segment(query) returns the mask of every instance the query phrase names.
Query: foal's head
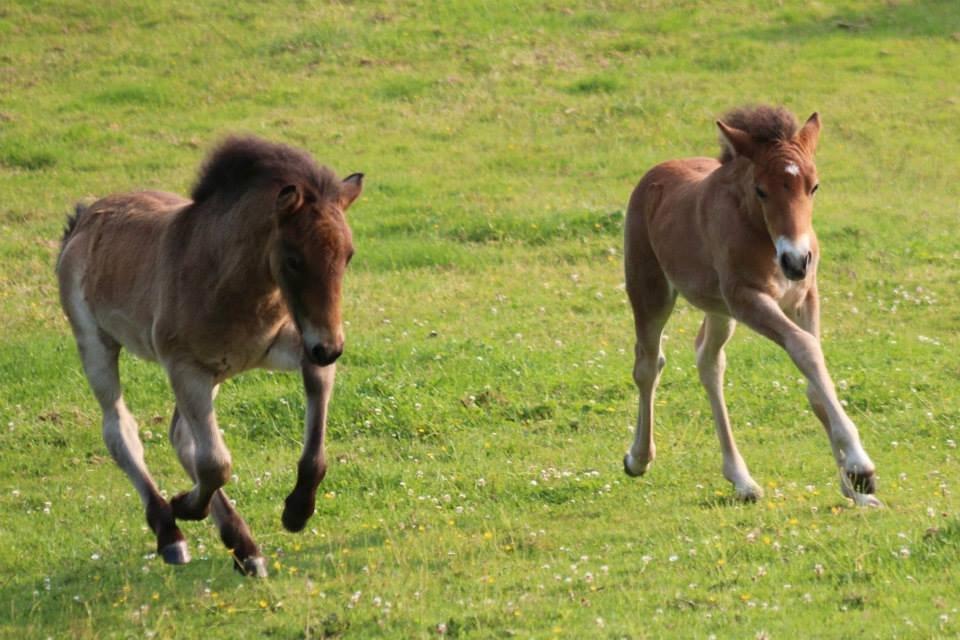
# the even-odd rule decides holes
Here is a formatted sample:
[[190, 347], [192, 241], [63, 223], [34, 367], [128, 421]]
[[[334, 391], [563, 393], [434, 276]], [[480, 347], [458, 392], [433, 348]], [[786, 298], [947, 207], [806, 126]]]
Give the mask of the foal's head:
[[745, 197], [755, 199], [759, 205], [768, 232], [776, 250], [776, 260], [784, 275], [791, 280], [801, 280], [805, 278], [813, 257], [811, 244], [813, 200], [818, 184], [814, 156], [820, 129], [819, 115], [815, 112], [798, 131], [792, 115], [784, 109], [759, 107], [751, 110], [739, 110], [729, 113], [718, 125], [724, 150], [721, 162], [728, 162], [739, 156], [749, 160], [749, 175], [752, 181], [751, 190]]
[[278, 189], [275, 208], [277, 241], [272, 244], [271, 267], [302, 337], [307, 358], [314, 363], [323, 366], [332, 364], [343, 352], [344, 338], [341, 317], [341, 291], [343, 275], [353, 254], [352, 236], [344, 212], [361, 193], [363, 174], [353, 174], [343, 180], [330, 182], [320, 193], [312, 185], [288, 184]]

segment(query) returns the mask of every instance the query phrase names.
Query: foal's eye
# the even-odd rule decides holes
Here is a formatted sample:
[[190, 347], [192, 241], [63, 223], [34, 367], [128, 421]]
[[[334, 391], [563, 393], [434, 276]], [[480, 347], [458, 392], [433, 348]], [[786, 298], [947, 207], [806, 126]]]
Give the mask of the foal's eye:
[[761, 187], [757, 186], [755, 187], [756, 195], [761, 199], [765, 199], [767, 196], [767, 194]]
[[291, 273], [298, 273], [302, 271], [304, 265], [304, 261], [302, 256], [296, 253], [286, 253], [284, 260], [284, 268]]
[[354, 255], [354, 251], [352, 249], [348, 254], [346, 260], [346, 264], [349, 265]]
[[814, 185], [811, 190], [811, 195], [815, 194], [818, 190], [819, 186], [819, 183], [818, 183]]

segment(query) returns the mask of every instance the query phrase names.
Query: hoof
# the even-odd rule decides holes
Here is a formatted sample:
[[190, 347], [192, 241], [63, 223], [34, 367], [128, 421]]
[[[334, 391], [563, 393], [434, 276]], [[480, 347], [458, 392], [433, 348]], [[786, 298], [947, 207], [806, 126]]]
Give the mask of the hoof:
[[874, 494], [876, 490], [875, 472], [852, 472], [848, 471], [846, 475], [854, 492], [862, 494]]
[[184, 492], [179, 494], [170, 500], [170, 505], [174, 518], [180, 520], [188, 520], [197, 521], [205, 519], [209, 513], [209, 501], [203, 509], [196, 509], [191, 507], [189, 503], [189, 492]]
[[294, 514], [293, 510], [288, 507], [285, 507], [282, 517], [282, 523], [284, 528], [289, 532], [296, 533], [303, 530], [312, 514], [312, 512], [305, 515], [301, 514]]
[[755, 503], [764, 496], [764, 491], [760, 486], [754, 483], [755, 484], [741, 486], [739, 487], [735, 486], [734, 496], [737, 501], [745, 503]]
[[840, 475], [841, 491], [844, 496], [854, 501], [857, 506], [883, 508], [882, 502], [873, 495], [876, 489], [875, 474], [872, 470], [868, 472], [854, 471], [845, 471], [841, 469]]
[[296, 497], [296, 491], [286, 499], [284, 509], [282, 515], [282, 524], [286, 530], [295, 533], [304, 529], [308, 521], [315, 511], [315, 502], [312, 501], [306, 502]]
[[241, 560], [234, 555], [234, 569], [245, 576], [260, 578], [266, 578], [268, 574], [266, 559], [262, 556], [251, 556]]
[[166, 564], [177, 565], [187, 564], [191, 560], [186, 541], [182, 540], [177, 541], [167, 545], [160, 549], [159, 553]]
[[628, 452], [623, 459], [623, 465], [626, 475], [633, 477], [639, 477], [644, 475], [648, 470], [652, 461], [648, 462], [641, 466], [639, 470], [634, 469], [631, 465], [633, 458]]
[[862, 507], [883, 508], [884, 506], [882, 502], [873, 495], [869, 494], [865, 494], [855, 493], [852, 497], [857, 507]]

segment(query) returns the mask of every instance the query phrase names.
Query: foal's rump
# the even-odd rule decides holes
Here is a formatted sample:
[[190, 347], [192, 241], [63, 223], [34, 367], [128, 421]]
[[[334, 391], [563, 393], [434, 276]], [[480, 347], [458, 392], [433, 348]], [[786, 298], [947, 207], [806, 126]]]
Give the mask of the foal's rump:
[[86, 207], [78, 206], [76, 214], [69, 220], [57, 266], [62, 303], [76, 329], [79, 314], [83, 313], [96, 322], [98, 329], [141, 356], [154, 357], [149, 336], [142, 335], [144, 328], [152, 326], [153, 302], [155, 291], [154, 275], [165, 229], [171, 215], [190, 202], [173, 194], [151, 191], [110, 195]]

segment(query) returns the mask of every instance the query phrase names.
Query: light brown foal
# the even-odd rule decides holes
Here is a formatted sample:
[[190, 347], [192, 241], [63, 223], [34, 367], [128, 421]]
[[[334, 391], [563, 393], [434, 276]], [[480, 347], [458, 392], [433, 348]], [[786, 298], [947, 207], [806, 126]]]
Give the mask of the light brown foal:
[[[220, 382], [249, 368], [301, 369], [306, 397], [305, 437], [296, 486], [286, 500], [282, 524], [292, 532], [302, 529], [314, 510], [316, 489], [326, 470], [324, 443], [328, 405], [334, 382], [335, 362], [342, 351], [341, 282], [354, 248], [344, 212], [362, 191], [362, 174], [354, 174], [341, 181], [302, 151], [252, 138], [232, 138], [223, 143], [210, 157], [189, 200], [167, 193], [148, 191], [109, 196], [86, 208], [81, 206], [69, 221], [57, 267], [62, 306], [73, 328], [85, 373], [103, 412], [103, 436], [112, 455], [139, 492], [161, 556], [171, 565], [189, 562], [188, 548], [175, 520], [200, 520], [211, 511], [225, 545], [232, 550], [237, 568], [250, 575], [266, 575], [266, 563], [245, 524], [221, 488], [231, 477], [231, 458], [218, 427], [213, 404]], [[169, 436], [195, 486], [166, 502], [147, 470], [136, 423], [123, 401], [118, 371], [118, 357], [121, 347], [164, 366], [177, 399]]]
[[709, 158], [673, 160], [655, 166], [641, 180], [630, 198], [625, 227], [625, 282], [634, 313], [636, 336], [634, 378], [640, 393], [639, 412], [634, 441], [624, 460], [625, 471], [632, 476], [644, 475], [655, 456], [653, 430], [655, 389], [665, 362], [661, 346], [661, 335], [678, 293], [706, 314], [695, 343], [699, 375], [709, 398], [723, 457], [723, 475], [733, 484], [736, 497], [747, 502], [762, 496], [735, 444], [723, 396], [724, 348], [738, 320], [783, 347], [806, 379], [809, 404], [827, 432], [840, 473], [842, 493], [860, 505], [880, 506], [875, 493], [875, 467], [861, 445], [858, 432], [838, 399], [821, 351], [816, 273], [819, 251], [812, 224], [813, 199], [818, 186], [814, 156], [821, 124], [815, 112], [798, 131], [794, 117], [783, 108], [759, 107], [732, 111], [718, 124], [723, 153], [719, 161]]

